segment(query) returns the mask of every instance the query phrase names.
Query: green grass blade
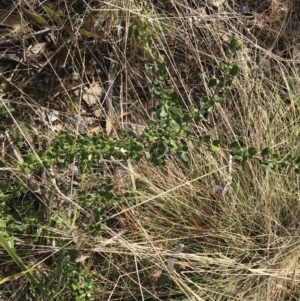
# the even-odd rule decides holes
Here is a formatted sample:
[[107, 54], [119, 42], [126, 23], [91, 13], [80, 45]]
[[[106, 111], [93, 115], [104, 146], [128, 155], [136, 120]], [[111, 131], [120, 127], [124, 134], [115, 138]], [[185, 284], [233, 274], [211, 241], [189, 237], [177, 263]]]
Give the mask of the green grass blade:
[[43, 17], [32, 13], [28, 10], [24, 8], [22, 8], [22, 10], [26, 17], [31, 21], [39, 25], [44, 26], [48, 26], [48, 23]]
[[6, 250], [13, 260], [19, 267], [24, 273], [25, 271], [29, 279], [33, 286], [37, 288], [42, 292], [43, 290], [43, 288], [40, 282], [35, 276], [32, 271], [26, 267], [22, 260], [17, 254], [9, 245], [6, 240], [0, 232], [0, 243], [3, 247]]
[[49, 7], [44, 5], [43, 6], [44, 10], [45, 10], [54, 23], [59, 26], [63, 26], [63, 22], [59, 15]]

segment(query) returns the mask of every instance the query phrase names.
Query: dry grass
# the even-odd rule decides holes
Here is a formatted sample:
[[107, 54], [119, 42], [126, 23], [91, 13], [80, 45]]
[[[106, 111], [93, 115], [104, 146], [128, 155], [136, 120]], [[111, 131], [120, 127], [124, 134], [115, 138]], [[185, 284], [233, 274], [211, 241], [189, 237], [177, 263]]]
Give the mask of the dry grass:
[[[71, 294], [67, 279], [58, 263], [59, 253], [63, 250], [76, 250], [79, 267], [96, 283], [95, 300], [269, 300], [291, 301], [300, 299], [299, 242], [299, 179], [288, 167], [280, 174], [263, 168], [254, 160], [243, 166], [232, 164], [232, 181], [225, 195], [217, 194], [211, 184], [213, 179], [218, 184], [230, 180], [228, 152], [222, 151], [215, 155], [199, 147], [190, 150], [188, 164], [169, 158], [165, 167], [156, 168], [145, 158], [140, 163], [105, 162], [91, 174], [80, 180], [78, 187], [73, 184], [74, 171], [53, 167], [61, 193], [52, 190], [55, 197], [48, 211], [50, 222], [40, 227], [41, 235], [38, 240], [34, 227], [25, 233], [16, 229], [14, 235], [16, 251], [28, 267], [36, 266], [38, 278], [49, 284], [52, 300], [75, 300]], [[231, 141], [239, 139], [246, 145], [261, 149], [268, 146], [280, 153], [283, 158], [299, 152], [299, 102], [298, 63], [293, 54], [299, 32], [299, 20], [294, 19], [297, 2], [292, 0], [276, 1], [249, 1], [250, 15], [242, 15], [233, 1], [225, 1], [218, 9], [201, 1], [114, 1], [106, 2], [65, 2], [48, 3], [63, 19], [76, 21], [74, 11], [83, 19], [92, 12], [95, 23], [91, 31], [100, 38], [94, 39], [75, 35], [71, 41], [61, 31], [57, 31], [57, 46], [47, 49], [40, 60], [46, 66], [35, 69], [30, 63], [13, 64], [1, 74], [1, 113], [0, 130], [19, 129], [20, 152], [24, 153], [31, 148], [36, 151], [50, 145], [57, 130], [66, 129], [77, 139], [81, 134], [69, 118], [92, 116], [95, 109], [101, 112], [96, 122], [88, 127], [101, 135], [107, 131], [107, 93], [91, 108], [86, 105], [80, 93], [95, 80], [107, 91], [109, 67], [113, 56], [117, 70], [113, 86], [113, 102], [119, 106], [120, 120], [113, 126], [134, 129], [144, 126], [149, 118], [148, 107], [153, 104], [144, 64], [148, 59], [141, 41], [132, 34], [132, 27], [147, 20], [154, 29], [155, 48], [167, 63], [169, 76], [168, 85], [180, 95], [181, 105], [186, 108], [199, 102], [203, 96], [211, 93], [207, 81], [218, 74], [217, 63], [226, 59], [226, 49], [231, 38], [236, 37], [244, 43], [236, 59], [241, 70], [231, 89], [224, 92], [224, 101], [213, 108], [206, 124], [194, 124], [194, 141], [201, 135], [210, 135], [215, 139], [221, 139], [222, 149], [228, 148]], [[100, 232], [95, 238], [86, 230], [95, 223], [93, 219], [85, 217], [68, 199], [80, 205], [91, 215], [95, 209], [73, 196], [77, 189], [81, 189], [91, 196], [104, 184], [107, 177], [112, 179], [115, 195], [123, 199], [117, 206], [109, 205], [102, 219]], [[29, 288], [26, 276], [21, 277], [9, 258], [1, 248], [2, 278], [13, 276], [1, 286], [0, 300], [24, 300]], [[167, 258], [179, 243], [186, 245], [177, 260], [171, 281], [161, 287], [155, 285], [156, 272], [165, 269]], [[26, 176], [12, 167], [10, 159], [3, 156], [0, 161], [2, 177], [21, 184], [26, 192]], [[41, 42], [41, 36], [36, 36], [22, 45], [10, 46], [12, 51], [28, 49], [29, 45]], [[48, 170], [44, 179], [38, 174], [33, 179], [42, 187], [53, 187]], [[46, 115], [53, 110], [60, 112], [60, 121], [51, 126]], [[3, 188], [1, 194], [7, 200], [8, 193], [16, 197], [16, 186]], [[39, 1], [29, 1], [30, 9], [44, 15]], [[24, 34], [10, 29], [5, 31], [9, 38]], [[47, 63], [46, 57], [59, 48], [57, 54]], [[26, 206], [20, 206], [22, 216], [26, 215]], [[118, 235], [120, 229], [126, 229], [126, 234]], [[75, 72], [78, 79], [71, 79]], [[30, 24], [31, 33], [36, 32]], [[49, 73], [50, 82], [45, 81]]]

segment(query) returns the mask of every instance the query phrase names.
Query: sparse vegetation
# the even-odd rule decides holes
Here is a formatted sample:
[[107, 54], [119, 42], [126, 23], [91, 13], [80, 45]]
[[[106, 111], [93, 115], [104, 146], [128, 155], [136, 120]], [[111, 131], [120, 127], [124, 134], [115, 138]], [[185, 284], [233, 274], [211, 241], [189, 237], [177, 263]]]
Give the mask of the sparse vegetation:
[[[11, 11], [7, 12], [7, 1], [0, 1], [1, 47], [0, 112], [0, 247], [1, 283], [0, 300], [244, 300], [298, 300], [300, 295], [298, 259], [299, 249], [299, 175], [300, 169], [299, 136], [298, 55], [297, 37], [299, 25], [297, 4], [293, 0], [256, 2], [212, 1], [189, 2], [139, 1], [86, 2], [65, 0], [60, 2], [38, 1], [11, 3]], [[180, 254], [172, 252], [180, 243]]]

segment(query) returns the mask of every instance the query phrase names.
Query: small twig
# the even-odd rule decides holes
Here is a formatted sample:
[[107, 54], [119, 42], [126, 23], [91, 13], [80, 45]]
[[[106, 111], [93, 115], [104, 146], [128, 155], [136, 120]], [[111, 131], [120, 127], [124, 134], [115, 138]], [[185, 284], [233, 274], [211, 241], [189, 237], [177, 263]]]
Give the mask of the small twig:
[[116, 115], [114, 106], [113, 105], [113, 86], [115, 81], [116, 75], [117, 56], [115, 54], [113, 50], [110, 55], [110, 63], [108, 75], [108, 79], [106, 97], [104, 98], [106, 98], [108, 114], [108, 118], [109, 118], [111, 123], [113, 123], [115, 120], [115, 115]]
[[225, 195], [228, 189], [231, 184], [232, 180], [232, 156], [230, 153], [229, 157], [229, 161], [228, 174], [228, 180], [225, 180], [225, 184], [226, 183], [224, 187], [223, 188], [222, 192], [222, 196], [226, 196]]
[[136, 270], [137, 278], [140, 290], [141, 295], [141, 299], [144, 301], [145, 300], [144, 297], [143, 290], [143, 286], [142, 286], [140, 281], [139, 272], [137, 260], [136, 255], [134, 255], [135, 266]]
[[17, 171], [20, 169], [16, 168], [6, 167], [2, 167], [1, 166], [0, 171]]
[[22, 55], [20, 52], [12, 53], [6, 53], [6, 51], [0, 53], [0, 60], [11, 61], [20, 63], [24, 64], [23, 60]]
[[[53, 28], [48, 27], [39, 31], [28, 34], [23, 36], [22, 38], [26, 40], [34, 37], [40, 34], [47, 33], [53, 30]], [[0, 41], [0, 46], [8, 44], [12, 44], [14, 45], [19, 41], [21, 37], [16, 37], [6, 40]]]

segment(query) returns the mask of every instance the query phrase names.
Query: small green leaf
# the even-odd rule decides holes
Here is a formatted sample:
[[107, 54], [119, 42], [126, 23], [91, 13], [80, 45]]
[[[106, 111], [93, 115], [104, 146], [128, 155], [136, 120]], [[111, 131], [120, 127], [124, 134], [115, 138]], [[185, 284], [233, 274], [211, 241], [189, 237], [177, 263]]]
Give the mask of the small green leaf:
[[149, 49], [151, 49], [153, 44], [153, 40], [152, 39], [148, 39], [150, 40], [147, 40], [146, 44], [147, 43], [148, 50]]
[[283, 161], [282, 162], [278, 162], [278, 166], [282, 168], [286, 167], [287, 163]]
[[146, 71], [149, 71], [153, 69], [153, 65], [152, 64], [146, 63], [145, 66]]
[[230, 145], [230, 149], [233, 150], [241, 150], [241, 146], [240, 146], [238, 141], [233, 141]]
[[221, 149], [220, 148], [214, 145], [211, 146], [211, 151], [213, 152], [217, 152]]
[[217, 91], [221, 91], [225, 86], [225, 80], [223, 79], [221, 80], [220, 80], [216, 88]]
[[216, 87], [218, 83], [217, 79], [213, 78], [211, 80], [210, 78], [209, 85], [210, 87], [215, 88]]
[[190, 106], [188, 109], [189, 113], [193, 115], [194, 114], [198, 112], [198, 108], [197, 110], [194, 106]]
[[219, 102], [223, 101], [224, 98], [223, 97], [218, 95], [214, 95], [213, 100], [215, 103], [219, 103]]
[[188, 162], [188, 157], [186, 152], [182, 152], [181, 154], [181, 158], [184, 162]]
[[294, 160], [293, 160], [295, 164], [300, 164], [300, 155], [299, 157], [295, 157]]
[[166, 117], [168, 114], [168, 110], [169, 112], [168, 107], [167, 105], [163, 105], [160, 109], [160, 114], [159, 112], [160, 117]]
[[229, 47], [230, 50], [234, 53], [239, 50], [240, 50], [242, 45], [241, 41], [238, 41], [240, 40], [234, 38], [234, 39], [231, 40]]
[[248, 152], [251, 157], [257, 154], [257, 149], [254, 147], [249, 147], [248, 150]]
[[242, 153], [242, 155], [245, 162], [250, 156], [249, 152], [247, 151], [249, 150], [244, 150]]
[[173, 91], [173, 92], [168, 95], [170, 96], [168, 96], [170, 100], [174, 103], [177, 103], [178, 101], [178, 93]]
[[171, 147], [170, 150], [170, 154], [174, 156], [174, 154], [175, 156], [177, 152], [177, 148], [173, 147]]
[[26, 17], [31, 21], [39, 25], [44, 26], [48, 26], [48, 23], [43, 17], [32, 13], [28, 10], [24, 8], [22, 8], [22, 10]]
[[175, 106], [171, 106], [169, 109], [169, 110], [174, 117], [180, 116], [181, 110], [181, 108], [176, 106], [175, 108]]
[[237, 75], [239, 71], [239, 67], [235, 64], [236, 65], [232, 65], [234, 66], [230, 69], [229, 74], [232, 76], [236, 76]]
[[210, 142], [211, 137], [208, 135], [204, 135], [206, 136], [200, 136], [199, 138], [199, 142], [202, 143], [206, 143]]
[[169, 145], [176, 149], [178, 148], [178, 147], [177, 143], [173, 140], [175, 139], [170, 139], [169, 144]]
[[186, 145], [182, 145], [181, 147], [181, 151], [186, 152], [188, 151], [188, 146]]
[[191, 118], [189, 114], [184, 114], [183, 118], [182, 116], [182, 121], [185, 122], [189, 122]]
[[180, 130], [180, 124], [174, 119], [172, 119], [169, 124], [169, 130], [171, 130], [173, 132], [179, 132]]
[[211, 99], [205, 102], [203, 102], [202, 107], [203, 105], [203, 109], [207, 110], [215, 105], [215, 103], [213, 99]]
[[241, 163], [243, 162], [243, 157], [239, 155], [237, 155], [233, 156], [233, 158], [234, 162]]
[[84, 20], [83, 25], [84, 29], [88, 30], [89, 31], [93, 29], [95, 22], [95, 17], [93, 13], [91, 13], [87, 15]]
[[166, 75], [164, 74], [160, 74], [160, 73], [158, 70], [156, 73], [155, 83], [158, 84], [162, 84], [164, 83], [166, 79]]
[[268, 157], [271, 153], [271, 149], [268, 147], [264, 149], [261, 151], [262, 158], [263, 157], [264, 158]]
[[300, 168], [295, 168], [294, 170], [297, 175], [299, 175], [300, 173]]
[[187, 141], [188, 148], [192, 149], [193, 151], [195, 148], [193, 142], [190, 140]]
[[221, 141], [218, 139], [214, 140], [212, 142], [213, 145], [218, 146], [219, 146]]
[[225, 86], [229, 87], [230, 86], [232, 85], [233, 80], [232, 79], [228, 79], [225, 84]]
[[154, 89], [153, 92], [154, 96], [161, 96], [162, 94], [162, 92], [158, 90]]
[[274, 162], [264, 161], [260, 161], [260, 165], [267, 168], [274, 169], [276, 165], [275, 166]]
[[206, 121], [206, 119], [203, 114], [199, 113], [195, 113], [193, 117], [195, 122]]
[[80, 35], [87, 37], [91, 37], [94, 38], [98, 37], [96, 35], [84, 29], [79, 29], [78, 33], [79, 31]]
[[210, 100], [208, 96], [204, 96], [200, 102], [200, 105], [202, 103], [206, 103]]
[[141, 37], [143, 35], [143, 31], [139, 28], [137, 26], [133, 26], [133, 31], [136, 36]]
[[218, 65], [219, 70], [224, 71], [225, 70], [227, 66], [226, 63], [223, 62], [219, 62], [219, 67]]
[[173, 93], [173, 90], [169, 88], [166, 88], [162, 89], [162, 90], [165, 95], [169, 95]]
[[261, 166], [266, 168], [267, 166], [268, 168], [268, 162], [260, 160], [259, 162]]
[[184, 125], [182, 129], [183, 129], [183, 131], [186, 135], [190, 135], [192, 133], [192, 129], [191, 126], [188, 125]]
[[277, 160], [280, 158], [279, 154], [278, 153], [274, 153], [270, 156], [273, 158]]
[[47, 6], [43, 5], [44, 10], [45, 10], [51, 19], [55, 24], [59, 26], [63, 26], [63, 22], [59, 15], [57, 13]]
[[159, 72], [163, 72], [166, 71], [166, 62], [163, 62], [159, 65], [158, 70]]
[[220, 149], [219, 144], [220, 146], [220, 140], [214, 140], [213, 139], [211, 148], [212, 152], [218, 152]]

